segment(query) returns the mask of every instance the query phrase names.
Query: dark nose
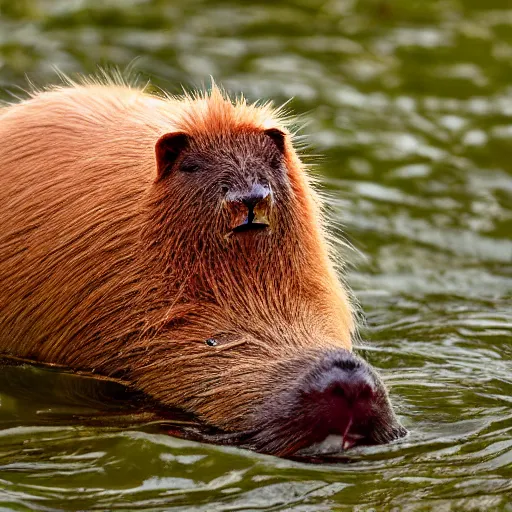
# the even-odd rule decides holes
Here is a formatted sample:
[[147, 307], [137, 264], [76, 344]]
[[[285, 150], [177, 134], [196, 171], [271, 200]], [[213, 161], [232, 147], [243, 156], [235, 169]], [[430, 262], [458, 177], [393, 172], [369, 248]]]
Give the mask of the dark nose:
[[319, 422], [333, 432], [343, 433], [350, 421], [359, 422], [372, 414], [372, 409], [378, 389], [378, 385], [370, 368], [366, 363], [347, 351], [337, 351], [325, 357], [302, 382], [301, 393], [304, 407], [314, 411], [314, 415]]
[[270, 194], [270, 190], [268, 186], [258, 184], [254, 184], [251, 189], [246, 195], [241, 195], [240, 199], [249, 209], [253, 210], [260, 202], [264, 201], [268, 198]]
[[265, 228], [269, 226], [269, 217], [272, 200], [272, 192], [269, 186], [256, 183], [251, 186], [247, 191], [241, 192], [231, 192], [226, 195], [226, 203], [231, 216], [230, 227], [233, 232], [240, 232]]

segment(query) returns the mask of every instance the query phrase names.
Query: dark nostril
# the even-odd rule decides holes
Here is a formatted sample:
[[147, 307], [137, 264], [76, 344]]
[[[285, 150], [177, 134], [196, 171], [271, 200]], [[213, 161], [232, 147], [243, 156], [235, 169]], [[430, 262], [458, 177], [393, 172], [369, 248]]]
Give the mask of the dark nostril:
[[365, 402], [369, 401], [373, 398], [374, 394], [373, 386], [367, 375], [357, 371], [354, 372], [350, 371], [348, 372], [344, 371], [343, 373], [335, 372], [331, 375], [326, 375], [328, 383], [321, 394], [326, 398], [333, 397], [345, 399], [351, 406], [356, 402]]
[[222, 187], [222, 191], [226, 193], [226, 202], [234, 204], [241, 203], [249, 209], [255, 209], [261, 202], [263, 206], [270, 202], [272, 193], [269, 187], [265, 185], [255, 184], [250, 190], [245, 193], [241, 193], [233, 191], [229, 192], [227, 187]]
[[353, 370], [360, 366], [360, 364], [357, 360], [353, 359], [335, 359], [332, 363], [333, 367], [339, 368], [343, 370], [349, 370], [347, 371]]
[[243, 197], [242, 200], [243, 204], [245, 204], [250, 210], [254, 209], [254, 206], [264, 199], [260, 196], [251, 196], [249, 197]]
[[253, 210], [259, 203], [265, 200], [269, 197], [270, 193], [270, 189], [264, 185], [256, 184], [251, 188], [250, 192], [240, 198], [243, 204], [246, 205], [249, 210]]
[[259, 183], [255, 183], [247, 190], [242, 193], [234, 191], [228, 192], [225, 199], [228, 210], [231, 214], [231, 229], [236, 233], [247, 231], [252, 231], [264, 229], [269, 226], [269, 216], [272, 205], [272, 193], [270, 187]]
[[346, 396], [345, 392], [343, 388], [337, 385], [335, 385], [331, 391], [331, 393], [335, 396], [340, 397], [344, 397]]
[[319, 400], [329, 402], [333, 401], [337, 402], [341, 400], [347, 406], [351, 407], [356, 404], [367, 405], [374, 399], [377, 391], [377, 385], [370, 371], [363, 363], [353, 356], [326, 359], [310, 376], [304, 389], [305, 394], [314, 400]]

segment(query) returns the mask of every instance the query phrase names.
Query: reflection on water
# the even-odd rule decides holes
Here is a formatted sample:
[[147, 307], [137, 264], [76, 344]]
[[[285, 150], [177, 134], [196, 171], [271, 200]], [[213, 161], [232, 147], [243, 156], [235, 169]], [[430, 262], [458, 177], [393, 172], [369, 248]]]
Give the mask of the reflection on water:
[[348, 278], [365, 312], [364, 338], [368, 340], [359, 350], [382, 371], [410, 437], [395, 445], [356, 449], [348, 452], [349, 463], [312, 466], [228, 448], [203, 445], [155, 433], [150, 428], [111, 424], [103, 428], [84, 423], [41, 423], [42, 404], [0, 393], [0, 508], [20, 510], [136, 510], [362, 510], [398, 507], [408, 510], [512, 510], [512, 189], [512, 9], [508, 0], [395, 0], [325, 0], [273, 2], [96, 0], [72, 1], [42, 0], [0, 1], [0, 84], [6, 98], [29, 78], [39, 84], [54, 80], [52, 64], [67, 72], [94, 70], [97, 63], [113, 62], [123, 67], [139, 56], [136, 67], [172, 92], [207, 81], [210, 74], [232, 91], [243, 91], [251, 98], [274, 98], [278, 103], [294, 97], [290, 107], [310, 120], [306, 128], [314, 172], [321, 174], [337, 239], [353, 245], [356, 251], [339, 246], [351, 262]]

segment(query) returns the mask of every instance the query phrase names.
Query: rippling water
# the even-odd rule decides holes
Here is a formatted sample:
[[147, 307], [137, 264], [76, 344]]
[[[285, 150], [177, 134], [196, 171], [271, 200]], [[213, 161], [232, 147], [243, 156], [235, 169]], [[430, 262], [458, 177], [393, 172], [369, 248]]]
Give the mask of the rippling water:
[[[279, 103], [293, 97], [290, 107], [309, 121], [305, 129], [315, 172], [321, 175], [340, 247], [350, 262], [348, 277], [365, 314], [363, 355], [383, 373], [410, 437], [394, 445], [350, 450], [345, 463], [309, 465], [227, 448], [197, 444], [157, 433], [149, 426], [132, 428], [107, 422], [107, 426], [63, 421], [58, 409], [28, 395], [16, 399], [6, 386], [0, 393], [0, 510], [337, 510], [512, 510], [512, 6], [508, 0], [301, 0], [273, 2], [70, 0], [0, 0], [0, 84], [4, 97], [26, 83], [25, 74], [38, 85], [56, 80], [52, 65], [66, 72], [93, 72], [97, 63], [125, 66], [139, 56], [135, 67], [171, 92], [206, 82], [210, 74], [232, 91], [244, 91], [249, 98], [273, 98]], [[57, 375], [34, 375], [41, 389], [57, 389]], [[11, 370], [10, 383], [27, 379], [26, 369]], [[344, 241], [356, 249], [343, 248]]]

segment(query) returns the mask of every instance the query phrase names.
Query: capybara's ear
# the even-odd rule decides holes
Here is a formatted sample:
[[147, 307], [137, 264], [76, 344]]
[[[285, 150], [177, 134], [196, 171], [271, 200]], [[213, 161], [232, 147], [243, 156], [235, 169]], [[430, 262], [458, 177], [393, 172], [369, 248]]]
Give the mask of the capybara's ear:
[[155, 152], [157, 168], [157, 175], [156, 182], [166, 177], [170, 172], [174, 164], [181, 153], [189, 144], [189, 136], [182, 132], [175, 132], [163, 135], [158, 140], [155, 147]]
[[285, 143], [286, 135], [281, 129], [276, 128], [265, 129], [264, 133], [270, 137], [274, 142], [281, 153], [284, 154], [285, 150]]

